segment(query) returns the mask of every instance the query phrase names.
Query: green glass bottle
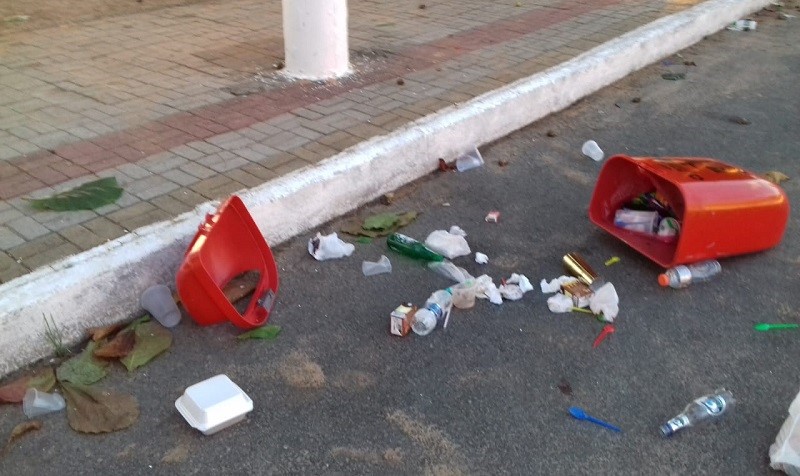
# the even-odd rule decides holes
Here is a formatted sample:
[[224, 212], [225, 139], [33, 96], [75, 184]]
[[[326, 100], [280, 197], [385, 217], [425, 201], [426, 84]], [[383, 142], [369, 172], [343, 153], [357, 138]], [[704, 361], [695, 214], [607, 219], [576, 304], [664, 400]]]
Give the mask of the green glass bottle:
[[445, 257], [429, 249], [422, 243], [408, 236], [398, 233], [393, 233], [387, 237], [387, 244], [390, 249], [406, 256], [417, 259], [440, 262], [445, 260]]

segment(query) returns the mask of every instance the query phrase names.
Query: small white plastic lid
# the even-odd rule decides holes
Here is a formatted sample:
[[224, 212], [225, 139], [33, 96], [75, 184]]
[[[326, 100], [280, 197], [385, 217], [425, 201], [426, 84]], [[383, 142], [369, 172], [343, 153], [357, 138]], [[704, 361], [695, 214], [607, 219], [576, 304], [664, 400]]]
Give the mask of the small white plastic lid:
[[242, 390], [223, 373], [188, 387], [182, 396], [177, 399], [175, 403], [176, 408], [190, 425], [207, 435], [215, 433], [244, 419], [245, 415], [253, 409], [253, 402]]

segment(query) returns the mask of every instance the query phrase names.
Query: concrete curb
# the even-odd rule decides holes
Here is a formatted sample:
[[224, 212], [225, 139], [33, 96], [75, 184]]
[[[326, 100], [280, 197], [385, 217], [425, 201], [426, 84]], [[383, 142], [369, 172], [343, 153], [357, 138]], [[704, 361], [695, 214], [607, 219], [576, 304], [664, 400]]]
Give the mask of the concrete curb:
[[[687, 10], [656, 21], [606, 43], [556, 67], [420, 119], [395, 132], [359, 144], [313, 167], [303, 169], [240, 194], [268, 242], [275, 246], [435, 170], [438, 157], [452, 158], [464, 152], [465, 147], [491, 142], [567, 106], [641, 68], [693, 44], [730, 23], [768, 5], [771, 0], [710, 0]], [[123, 321], [140, 312], [139, 295], [153, 283], [171, 283], [187, 246], [206, 213], [215, 211], [216, 203], [207, 203], [172, 220], [141, 228], [121, 238], [58, 262], [0, 286], [0, 376], [51, 354], [53, 350], [44, 336], [44, 315], [53, 317], [68, 345], [83, 340], [87, 328]]]

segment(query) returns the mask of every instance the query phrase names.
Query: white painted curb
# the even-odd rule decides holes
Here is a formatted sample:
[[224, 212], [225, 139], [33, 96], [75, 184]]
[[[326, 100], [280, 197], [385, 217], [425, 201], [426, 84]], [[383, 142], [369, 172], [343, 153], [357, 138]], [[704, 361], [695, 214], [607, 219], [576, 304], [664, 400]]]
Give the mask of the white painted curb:
[[[567, 106], [641, 68], [678, 51], [769, 4], [771, 0], [710, 0], [687, 10], [653, 22], [591, 50], [563, 64], [419, 120], [395, 132], [363, 142], [311, 168], [300, 170], [240, 194], [270, 244], [275, 245], [324, 223], [436, 169], [438, 157], [454, 158], [471, 146], [491, 142]], [[52, 316], [64, 335], [67, 344], [75, 344], [85, 337], [86, 328], [124, 321], [141, 312], [138, 298], [153, 283], [172, 283], [186, 248], [206, 213], [215, 211], [216, 204], [209, 203], [169, 221], [141, 228], [117, 240], [43, 268], [0, 286], [0, 372], [1, 376], [53, 353], [44, 335], [43, 315]]]

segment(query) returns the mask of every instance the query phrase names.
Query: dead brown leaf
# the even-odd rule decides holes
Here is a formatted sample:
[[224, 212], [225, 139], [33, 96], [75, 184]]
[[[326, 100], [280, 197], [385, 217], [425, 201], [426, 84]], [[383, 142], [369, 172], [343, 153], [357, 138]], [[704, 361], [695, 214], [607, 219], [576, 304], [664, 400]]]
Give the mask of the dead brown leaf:
[[88, 331], [91, 336], [91, 339], [96, 342], [100, 341], [114, 334], [125, 326], [124, 322], [103, 327], [91, 328]]
[[83, 433], [106, 433], [124, 429], [136, 422], [139, 416], [139, 404], [133, 396], [121, 394], [98, 388], [73, 384], [69, 382], [62, 382], [65, 398], [67, 402], [67, 415], [70, 426], [76, 431]]
[[135, 332], [129, 329], [119, 333], [110, 341], [93, 351], [93, 355], [100, 358], [111, 359], [124, 357], [128, 355], [134, 347], [136, 340]]
[[54, 387], [56, 382], [54, 373], [52, 368], [46, 367], [35, 371], [5, 385], [0, 388], [0, 403], [21, 403], [27, 390], [32, 387], [44, 392], [48, 392]]
[[790, 177], [778, 171], [769, 171], [763, 175], [764, 179], [765, 179], [775, 184], [779, 185], [785, 181], [790, 180]]
[[13, 444], [20, 438], [27, 433], [41, 429], [42, 425], [41, 421], [35, 420], [31, 420], [19, 424], [14, 427], [1, 453], [5, 455], [10, 449]]

